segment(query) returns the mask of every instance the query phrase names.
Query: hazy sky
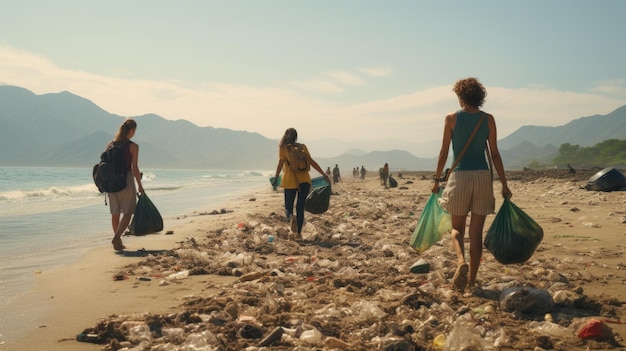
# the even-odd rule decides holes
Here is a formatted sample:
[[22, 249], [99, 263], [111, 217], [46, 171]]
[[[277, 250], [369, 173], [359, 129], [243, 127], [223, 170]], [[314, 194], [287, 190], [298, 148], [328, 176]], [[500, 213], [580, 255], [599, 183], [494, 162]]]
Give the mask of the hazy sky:
[[[109, 1], [25, 0], [3, 3], [0, 13], [0, 84], [21, 86], [38, 94], [68, 91], [89, 99], [107, 111], [124, 116], [154, 113], [168, 119], [185, 119], [199, 125], [257, 132], [277, 140], [288, 126], [296, 127], [302, 140], [335, 138], [346, 141], [360, 140], [429, 143], [438, 150], [445, 114], [459, 107], [451, 88], [457, 78], [477, 76], [489, 90], [484, 110], [495, 114], [500, 139], [524, 125], [559, 126], [579, 117], [609, 113], [626, 103], [626, 0], [477, 1], [370, 1], [366, 0], [266, 1], [165, 1], [157, 0]], [[407, 150], [419, 156], [433, 151]], [[393, 150], [393, 142], [383, 144]]]

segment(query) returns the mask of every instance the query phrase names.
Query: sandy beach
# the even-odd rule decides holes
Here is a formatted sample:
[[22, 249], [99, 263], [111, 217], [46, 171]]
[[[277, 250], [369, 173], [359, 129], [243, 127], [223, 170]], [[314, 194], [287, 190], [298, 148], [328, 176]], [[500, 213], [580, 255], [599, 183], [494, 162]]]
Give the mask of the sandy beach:
[[[478, 277], [482, 290], [464, 295], [452, 290], [451, 281], [456, 265], [448, 235], [420, 255], [407, 244], [430, 193], [432, 172], [411, 172], [397, 178], [398, 188], [385, 189], [372, 173], [364, 180], [347, 178], [333, 187], [330, 209], [322, 215], [307, 214], [302, 240], [294, 240], [284, 219], [283, 194], [267, 186], [219, 207], [200, 210], [167, 222], [162, 233], [139, 237], [125, 237], [126, 254], [117, 254], [109, 247], [95, 248], [76, 263], [58, 270], [38, 273], [35, 288], [10, 307], [21, 313], [15, 324], [24, 332], [0, 346], [0, 350], [179, 350], [336, 350], [463, 350], [550, 350], [625, 349], [623, 319], [626, 300], [626, 258], [626, 192], [593, 192], [583, 189], [594, 170], [572, 174], [564, 170], [508, 172], [512, 201], [542, 226], [545, 235], [535, 254], [524, 264], [502, 265], [485, 249]], [[556, 304], [548, 311], [508, 311], [498, 303], [501, 290], [520, 285], [549, 292]], [[580, 339], [577, 331], [592, 318], [600, 320], [605, 333], [599, 338]], [[411, 273], [409, 267], [421, 258], [431, 264], [428, 273]], [[104, 343], [77, 342], [77, 335], [85, 331]], [[495, 216], [487, 216], [485, 233]], [[503, 199], [496, 196], [496, 210]]]

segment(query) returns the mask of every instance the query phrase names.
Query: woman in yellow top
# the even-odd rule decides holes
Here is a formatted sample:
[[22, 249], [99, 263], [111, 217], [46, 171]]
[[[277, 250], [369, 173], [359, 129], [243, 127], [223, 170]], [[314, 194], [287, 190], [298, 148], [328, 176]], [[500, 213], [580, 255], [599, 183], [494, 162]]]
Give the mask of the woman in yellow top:
[[[297, 131], [293, 128], [288, 128], [285, 132], [279, 144], [279, 161], [276, 169], [275, 180], [280, 175], [281, 169], [284, 173], [281, 184], [284, 190], [284, 200], [286, 216], [291, 225], [291, 231], [300, 235], [304, 221], [304, 211], [306, 199], [310, 190], [312, 183], [308, 170], [304, 171], [293, 171], [288, 164], [289, 160], [289, 148], [298, 145], [302, 145], [308, 164], [324, 176], [324, 177], [330, 185], [330, 178], [324, 172], [317, 162], [312, 159], [305, 145], [296, 143], [297, 139]], [[293, 210], [294, 202], [296, 202], [296, 216], [293, 216]]]

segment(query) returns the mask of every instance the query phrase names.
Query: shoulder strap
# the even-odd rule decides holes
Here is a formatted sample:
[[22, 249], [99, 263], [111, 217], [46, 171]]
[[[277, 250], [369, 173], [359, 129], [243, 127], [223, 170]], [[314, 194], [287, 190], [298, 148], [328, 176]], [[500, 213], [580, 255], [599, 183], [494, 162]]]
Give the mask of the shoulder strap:
[[491, 177], [493, 180], [493, 160], [492, 160], [490, 147], [488, 142], [486, 140], [485, 146], [485, 150], [486, 156], [489, 162], [489, 165]]
[[454, 169], [460, 162], [460, 161], [469, 147], [470, 144], [481, 125], [485, 117], [484, 111], [476, 126], [470, 135], [466, 143], [453, 164], [446, 176], [446, 182], [447, 180]]

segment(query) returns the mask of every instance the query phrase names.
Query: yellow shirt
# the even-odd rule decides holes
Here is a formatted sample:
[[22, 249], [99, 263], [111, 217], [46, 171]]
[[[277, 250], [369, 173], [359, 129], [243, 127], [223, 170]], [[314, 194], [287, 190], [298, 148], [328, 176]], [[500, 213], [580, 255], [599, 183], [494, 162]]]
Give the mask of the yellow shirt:
[[[288, 159], [288, 152], [287, 147], [279, 147], [279, 159], [284, 160], [283, 169], [283, 175], [281, 183], [282, 187], [286, 189], [299, 189], [299, 183], [307, 183], [312, 184], [312, 181], [309, 172], [297, 172], [295, 175], [287, 163]], [[302, 144], [304, 150], [310, 159], [310, 155], [306, 146], [307, 145]]]

